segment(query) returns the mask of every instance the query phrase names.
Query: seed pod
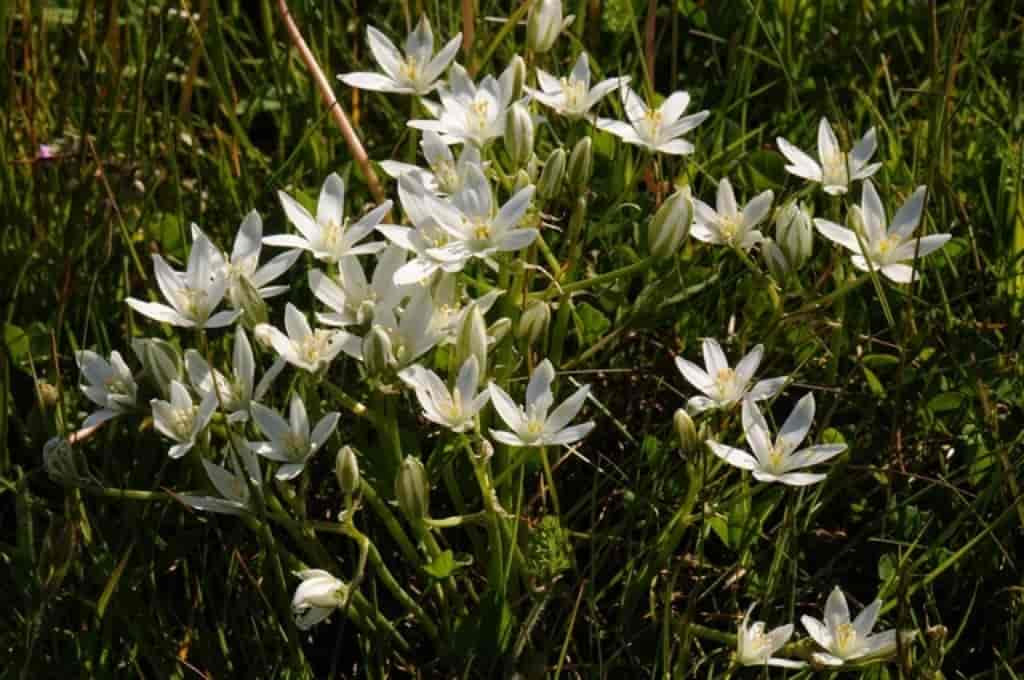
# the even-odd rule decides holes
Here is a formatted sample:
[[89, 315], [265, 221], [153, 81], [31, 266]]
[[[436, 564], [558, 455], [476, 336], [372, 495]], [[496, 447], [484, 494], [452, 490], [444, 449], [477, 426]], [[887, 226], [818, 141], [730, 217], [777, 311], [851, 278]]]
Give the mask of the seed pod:
[[546, 161], [537, 186], [537, 191], [543, 200], [549, 200], [558, 195], [561, 189], [562, 183], [564, 177], [566, 164], [566, 154], [564, 149], [558, 148], [550, 155]]
[[506, 150], [515, 167], [521, 167], [527, 162], [533, 153], [534, 141], [534, 126], [530, 114], [522, 104], [516, 103], [509, 110], [507, 114], [504, 138]]
[[351, 494], [358, 490], [360, 486], [360, 473], [357, 458], [354, 451], [351, 446], [346, 445], [339, 450], [336, 457], [335, 468], [335, 473], [340, 487], [345, 494]]
[[574, 147], [569, 157], [566, 175], [566, 182], [573, 191], [583, 191], [589, 183], [592, 174], [593, 160], [592, 139], [588, 136], [578, 141]]
[[667, 257], [676, 253], [684, 240], [689, 233], [692, 220], [692, 199], [689, 187], [685, 186], [675, 192], [665, 200], [648, 225], [648, 244], [650, 255], [657, 257]]
[[424, 466], [418, 459], [408, 455], [402, 462], [397, 476], [395, 493], [400, 507], [407, 517], [411, 520], [419, 520], [427, 517], [429, 510], [429, 484]]

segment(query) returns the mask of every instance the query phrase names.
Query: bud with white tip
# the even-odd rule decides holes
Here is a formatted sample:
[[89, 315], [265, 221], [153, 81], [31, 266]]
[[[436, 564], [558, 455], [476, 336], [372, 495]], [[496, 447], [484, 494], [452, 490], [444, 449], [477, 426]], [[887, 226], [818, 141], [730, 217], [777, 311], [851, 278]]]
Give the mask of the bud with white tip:
[[781, 282], [787, 277], [792, 268], [785, 252], [771, 239], [766, 237], [761, 244], [761, 252], [771, 275], [776, 281]]
[[418, 459], [408, 455], [401, 464], [396, 480], [395, 494], [401, 509], [410, 520], [420, 520], [428, 517], [429, 507], [429, 484], [424, 466]]
[[515, 167], [521, 167], [527, 162], [533, 153], [534, 141], [534, 125], [529, 111], [520, 103], [516, 103], [508, 110], [504, 138], [506, 150]]
[[364, 337], [362, 345], [362, 352], [365, 369], [370, 376], [379, 376], [395, 366], [396, 362], [391, 338], [385, 329], [378, 325], [374, 325]]
[[681, 451], [685, 454], [690, 454], [697, 450], [699, 442], [698, 434], [693, 420], [684, 408], [676, 409], [673, 420], [673, 424], [677, 434]]
[[803, 204], [799, 206], [794, 202], [790, 202], [778, 211], [775, 218], [775, 227], [776, 241], [784, 254], [787, 261], [793, 269], [798, 269], [810, 258], [813, 248], [813, 228], [811, 218]]
[[523, 89], [527, 75], [527, 66], [525, 61], [522, 56], [516, 55], [510, 62], [509, 67], [512, 72], [512, 85], [509, 101], [518, 101], [523, 95]]
[[182, 359], [175, 347], [166, 341], [155, 338], [133, 339], [132, 347], [148, 375], [161, 395], [165, 398], [169, 397], [171, 383], [176, 380], [180, 382], [183, 376], [183, 364]]
[[651, 220], [648, 226], [648, 243], [650, 255], [657, 257], [667, 257], [676, 253], [689, 233], [692, 220], [692, 198], [689, 186], [685, 186], [675, 192], [664, 201]]
[[578, 141], [574, 147], [569, 157], [566, 173], [566, 182], [573, 191], [582, 191], [588, 184], [592, 175], [593, 161], [592, 139], [588, 136]]
[[482, 313], [477, 305], [472, 305], [469, 311], [464, 316], [457, 332], [453, 366], [461, 367], [470, 356], [476, 358], [481, 383], [486, 379], [488, 364], [488, 330]]
[[544, 53], [550, 50], [562, 29], [563, 17], [562, 0], [537, 0], [531, 8], [527, 23], [527, 46], [536, 53]]
[[335, 468], [335, 473], [341, 490], [346, 494], [353, 494], [359, 489], [361, 478], [357, 458], [354, 449], [350, 446], [346, 445], [339, 450], [336, 457]]
[[533, 345], [546, 331], [550, 322], [551, 316], [550, 306], [542, 300], [534, 300], [528, 304], [526, 310], [522, 313], [517, 330], [517, 337], [526, 340], [529, 345]]
[[558, 148], [550, 155], [544, 165], [544, 167], [537, 185], [537, 192], [543, 199], [548, 200], [554, 197], [560, 192], [565, 172], [566, 162], [566, 154], [564, 149]]

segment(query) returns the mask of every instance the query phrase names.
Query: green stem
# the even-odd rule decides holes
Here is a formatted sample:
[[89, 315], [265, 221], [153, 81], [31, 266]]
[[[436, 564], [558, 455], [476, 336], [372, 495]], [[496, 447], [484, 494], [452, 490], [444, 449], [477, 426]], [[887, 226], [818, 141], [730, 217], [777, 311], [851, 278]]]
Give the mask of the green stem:
[[557, 296], [578, 292], [596, 286], [612, 282], [621, 278], [645, 271], [650, 268], [656, 263], [658, 258], [651, 256], [630, 265], [596, 276], [557, 288], [553, 287], [540, 294], [539, 299], [548, 300]]

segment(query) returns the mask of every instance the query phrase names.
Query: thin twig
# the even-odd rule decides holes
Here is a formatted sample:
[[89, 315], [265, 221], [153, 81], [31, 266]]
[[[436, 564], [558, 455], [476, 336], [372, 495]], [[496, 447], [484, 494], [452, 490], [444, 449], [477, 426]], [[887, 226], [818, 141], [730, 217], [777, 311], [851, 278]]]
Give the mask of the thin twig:
[[361, 142], [351, 125], [341, 105], [336, 98], [330, 83], [304, 39], [289, 11], [286, 0], [278, 0], [278, 7], [291, 41], [299, 52], [306, 67], [310, 73], [332, 117], [340, 129], [348, 147], [366, 179], [370, 191], [377, 203], [384, 203], [385, 197], [381, 185]]

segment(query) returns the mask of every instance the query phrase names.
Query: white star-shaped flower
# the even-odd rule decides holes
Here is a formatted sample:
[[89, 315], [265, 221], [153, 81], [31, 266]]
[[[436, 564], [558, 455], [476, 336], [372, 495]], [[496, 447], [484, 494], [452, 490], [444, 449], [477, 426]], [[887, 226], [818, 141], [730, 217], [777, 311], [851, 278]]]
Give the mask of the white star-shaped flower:
[[401, 371], [398, 376], [414, 390], [426, 418], [455, 432], [466, 432], [474, 427], [476, 416], [491, 397], [486, 389], [477, 393], [477, 387], [479, 380], [479, 368], [475, 357], [471, 356], [463, 364], [456, 379], [455, 386], [450, 391], [442, 380], [432, 371], [418, 364], [413, 365]]
[[915, 277], [914, 267], [904, 262], [912, 262], [941, 248], [951, 238], [951, 234], [937, 234], [916, 238], [911, 238], [921, 219], [926, 191], [926, 186], [919, 186], [894, 216], [891, 225], [886, 229], [887, 220], [885, 210], [872, 183], [866, 179], [863, 185], [861, 206], [853, 208], [853, 223], [860, 227], [860, 241], [856, 232], [824, 219], [815, 219], [815, 227], [827, 238], [841, 245], [854, 253], [850, 260], [856, 268], [866, 272], [873, 267], [895, 283], [910, 283]]
[[434, 56], [434, 36], [426, 15], [422, 15], [415, 29], [407, 36], [404, 56], [383, 33], [370, 25], [367, 29], [367, 42], [374, 57], [384, 73], [366, 72], [357, 72], [339, 75], [340, 80], [350, 86], [362, 89], [392, 93], [426, 95], [438, 87], [440, 77], [453, 61], [461, 43], [461, 33], [453, 38]]
[[457, 160], [449, 147], [435, 131], [423, 131], [421, 144], [429, 169], [425, 169], [411, 164], [387, 160], [381, 162], [382, 169], [392, 178], [399, 179], [403, 174], [411, 173], [428, 191], [440, 195], [449, 195], [461, 189], [465, 182], [468, 168], [472, 166], [484, 167], [479, 149], [473, 145], [464, 145]]
[[199, 435], [209, 423], [217, 407], [217, 398], [214, 392], [207, 393], [198, 405], [194, 404], [190, 394], [183, 384], [175, 380], [170, 383], [170, 401], [154, 399], [150, 402], [152, 410], [154, 427], [165, 436], [176, 442], [168, 451], [169, 456], [176, 459], [182, 457], [194, 446]]
[[849, 661], [892, 655], [896, 648], [896, 630], [890, 630], [872, 635], [882, 604], [882, 600], [876, 600], [862, 610], [852, 622], [847, 602], [842, 590], [837, 585], [826, 601], [824, 621], [805, 615], [800, 620], [811, 637], [827, 652], [813, 654], [814, 659], [828, 666], [840, 666]]
[[709, 111], [702, 111], [689, 116], [681, 117], [690, 102], [690, 95], [683, 91], [678, 91], [667, 97], [659, 108], [650, 108], [627, 84], [620, 87], [628, 123], [611, 119], [597, 118], [597, 127], [618, 136], [627, 143], [643, 147], [653, 152], [659, 152], [674, 155], [684, 155], [693, 153], [694, 145], [680, 137], [698, 126], [710, 115]]
[[537, 77], [540, 90], [526, 88], [527, 92], [536, 100], [560, 114], [572, 118], [586, 117], [592, 108], [604, 97], [630, 81], [629, 77], [612, 78], [604, 80], [590, 88], [591, 77], [587, 53], [581, 53], [569, 77], [559, 79], [541, 69], [537, 68]]
[[491, 436], [499, 442], [516, 447], [536, 447], [552, 445], [570, 445], [583, 439], [595, 426], [593, 420], [573, 426], [568, 425], [581, 409], [590, 391], [589, 386], [582, 386], [559, 406], [549, 413], [554, 401], [551, 385], [555, 375], [553, 365], [546, 359], [534, 369], [527, 387], [524, 407], [518, 406], [504, 390], [492, 382], [487, 385], [494, 408], [511, 431], [490, 429]]
[[793, 624], [787, 624], [766, 632], [766, 624], [760, 620], [749, 624], [750, 615], [756, 605], [752, 604], [746, 613], [737, 631], [737, 645], [736, 662], [743, 666], [772, 666], [790, 668], [802, 668], [806, 663], [799, 661], [779, 658], [772, 656], [786, 644], [792, 636], [794, 629]]
[[782, 377], [759, 381], [751, 387], [751, 382], [763, 356], [763, 345], [757, 345], [737, 363], [735, 369], [731, 368], [719, 343], [714, 338], [705, 338], [702, 346], [706, 370], [681, 357], [675, 359], [677, 367], [688, 382], [706, 395], [696, 396], [688, 401], [687, 410], [693, 414], [714, 408], [729, 407], [745, 397], [758, 401], [770, 398], [780, 391], [788, 378]]
[[824, 116], [820, 121], [818, 129], [818, 154], [820, 163], [782, 137], [776, 139], [779, 148], [790, 164], [785, 167], [787, 171], [799, 177], [822, 184], [825, 192], [831, 195], [841, 195], [847, 192], [852, 181], [868, 179], [881, 167], [881, 163], [869, 163], [877, 147], [875, 128], [870, 128], [849, 154], [842, 152], [832, 126]]
[[116, 350], [111, 353], [109, 362], [94, 351], [82, 350], [75, 353], [76, 362], [87, 384], [80, 384], [80, 390], [101, 409], [94, 412], [87, 417], [83, 424], [83, 428], [93, 427], [127, 411], [135, 408], [138, 390], [137, 385], [131, 372], [121, 356]]
[[323, 445], [334, 431], [340, 418], [339, 412], [330, 412], [324, 415], [310, 433], [310, 425], [304, 403], [298, 395], [293, 395], [290, 403], [289, 420], [287, 421], [275, 411], [258, 403], [252, 403], [251, 408], [253, 419], [269, 440], [251, 443], [254, 453], [282, 464], [274, 476], [280, 480], [292, 479], [300, 474], [309, 460]]
[[738, 206], [732, 186], [727, 178], [722, 178], [718, 185], [715, 210], [699, 199], [693, 199], [695, 222], [691, 229], [691, 234], [697, 239], [708, 243], [734, 246], [743, 250], [748, 250], [764, 240], [764, 235], [756, 228], [769, 214], [774, 196], [772, 190], [766, 190], [749, 201], [741, 210]]
[[305, 315], [292, 304], [287, 302], [285, 313], [285, 326], [287, 334], [268, 324], [259, 324], [256, 328], [257, 338], [264, 334], [277, 353], [287, 362], [310, 372], [315, 373], [330, 363], [342, 349], [348, 335], [342, 331], [331, 331], [311, 328]]
[[446, 144], [472, 144], [482, 148], [490, 141], [504, 134], [507, 112], [512, 103], [514, 68], [510, 64], [497, 80], [491, 75], [485, 76], [478, 86], [473, 83], [465, 69], [459, 64], [454, 64], [450, 70], [448, 86], [439, 90], [441, 105], [436, 120], [424, 119], [411, 120], [407, 123], [411, 128], [436, 132]]

